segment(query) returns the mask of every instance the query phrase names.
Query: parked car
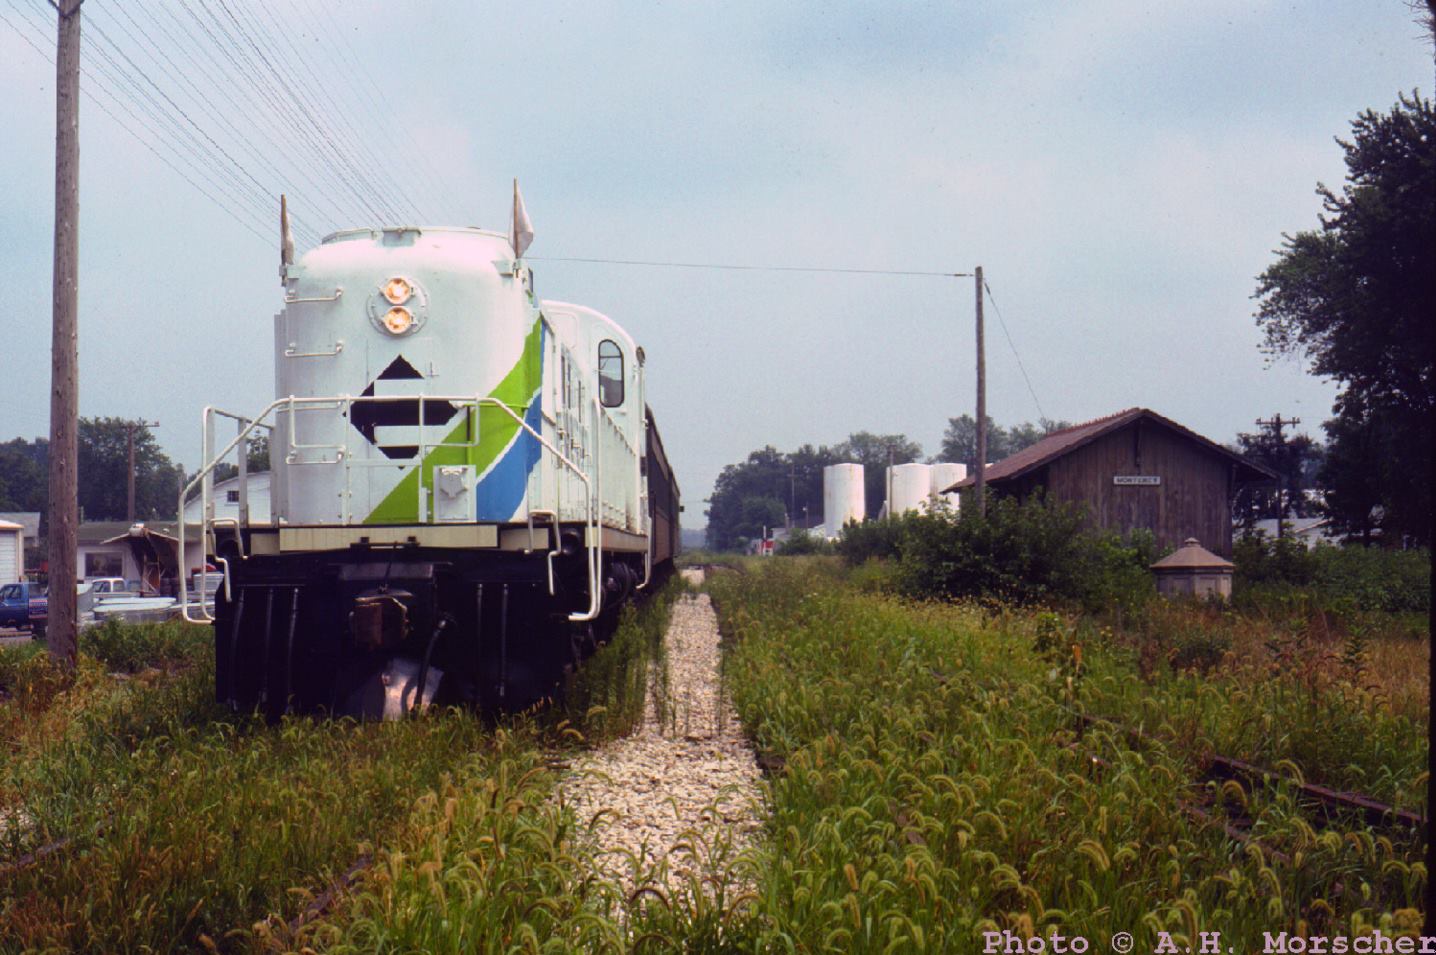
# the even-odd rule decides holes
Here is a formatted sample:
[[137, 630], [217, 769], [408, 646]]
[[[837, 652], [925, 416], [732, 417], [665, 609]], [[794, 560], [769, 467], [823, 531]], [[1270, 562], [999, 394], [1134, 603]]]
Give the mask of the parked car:
[[31, 600], [41, 593], [39, 586], [27, 581], [22, 581], [0, 586], [0, 627], [6, 627], [22, 629], [31, 629], [32, 625], [30, 613]]
[[29, 597], [27, 609], [28, 623], [33, 637], [44, 638], [47, 632], [48, 616], [48, 602], [46, 593], [39, 592], [38, 588]]

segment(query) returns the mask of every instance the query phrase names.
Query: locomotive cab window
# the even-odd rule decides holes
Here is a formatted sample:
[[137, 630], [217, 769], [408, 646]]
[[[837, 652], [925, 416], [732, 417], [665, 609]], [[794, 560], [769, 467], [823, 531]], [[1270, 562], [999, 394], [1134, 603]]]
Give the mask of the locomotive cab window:
[[605, 340], [599, 344], [598, 355], [598, 370], [600, 401], [604, 407], [616, 407], [622, 405], [624, 396], [623, 354], [618, 345], [613, 340]]

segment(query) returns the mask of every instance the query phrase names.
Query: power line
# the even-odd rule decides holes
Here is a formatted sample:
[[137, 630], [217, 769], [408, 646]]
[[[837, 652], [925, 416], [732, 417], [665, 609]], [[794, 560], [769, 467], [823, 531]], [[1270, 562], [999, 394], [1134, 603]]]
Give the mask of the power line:
[[[231, 185], [244, 192], [262, 208], [269, 195], [263, 184], [205, 131], [126, 53], [112, 40], [99, 24], [91, 19], [90, 26], [98, 40], [91, 48], [147, 103], [150, 114], [166, 122], [183, 140], [195, 157], [214, 171], [227, 177]], [[153, 89], [172, 109], [166, 110], [148, 90]], [[132, 75], [115, 57], [116, 53], [133, 71]], [[141, 78], [147, 86], [140, 85]]]
[[[191, 77], [189, 71], [179, 65], [165, 49], [165, 44], [158, 42], [133, 17], [124, 3], [112, 7], [133, 27], [133, 31], [121, 21], [114, 22], [138, 47], [147, 42], [163, 61], [162, 69], [173, 79], [187, 88], [195, 99], [216, 122], [225, 128], [242, 150], [262, 166], [273, 183], [264, 189], [267, 196], [294, 190], [273, 160], [273, 151], [261, 152], [250, 141], [255, 136], [241, 133], [228, 116], [225, 109], [217, 108], [215, 97], [202, 91]], [[296, 233], [303, 234], [313, 231], [305, 227], [304, 220], [308, 217], [291, 215]], [[167, 39], [178, 49], [184, 46], [166, 31]], [[214, 93], [222, 93], [226, 85], [216, 82]], [[207, 71], [205, 77], [214, 81]], [[228, 102], [235, 104], [231, 97]]]
[[[311, 151], [318, 165], [330, 167], [335, 180], [356, 200], [364, 215], [355, 218], [362, 219], [366, 217], [381, 218], [371, 200], [343, 169], [330, 159], [318, 137], [317, 124], [308, 124], [299, 116], [291, 99], [287, 98], [260, 65], [234, 36], [224, 22], [203, 3], [199, 6], [223, 36], [223, 40], [200, 15], [189, 0], [180, 0], [180, 6], [242, 77], [268, 105], [275, 115], [287, 124], [300, 142]], [[236, 54], [248, 62], [241, 64]]]
[[991, 302], [999, 320], [999, 324], [1012, 351], [1030, 394], [1033, 399], [1041, 418], [1046, 419], [1046, 415], [1042, 408], [1027, 372], [1008, 330], [1005, 321], [988, 284], [984, 280], [983, 284], [987, 297]]
[[696, 263], [635, 260], [620, 260], [600, 258], [570, 257], [526, 256], [530, 261], [564, 262], [656, 267], [745, 271], [790, 272], [838, 274], [863, 274], [905, 276], [919, 276], [953, 278], [970, 277], [971, 273], [905, 270], [786, 266], [771, 266], [742, 264]]
[[[401, 179], [390, 175], [383, 162], [370, 143], [370, 139], [361, 133], [347, 110], [347, 105], [339, 96], [329, 96], [326, 101], [327, 111], [338, 120], [338, 133], [341, 139], [347, 140], [348, 148], [363, 159], [366, 170], [381, 187], [387, 182], [402, 207], [406, 206], [415, 217], [412, 224], [420, 224], [425, 221], [425, 216], [407, 192]], [[284, 25], [278, 22], [268, 4], [260, 3], [258, 8], [271, 28], [268, 32], [271, 37], [276, 36], [288, 49], [296, 62], [306, 73], [311, 82], [307, 84], [296, 84], [300, 88], [324, 90], [326, 86], [321, 71], [315, 68], [307, 54], [294, 43]], [[369, 125], [376, 130], [384, 128], [380, 117], [376, 117]], [[392, 159], [400, 153], [391, 149], [384, 153]]]
[[242, 21], [229, 0], [217, 0], [219, 6], [245, 41], [273, 75], [288, 98], [308, 122], [312, 124], [336, 159], [350, 170], [355, 179], [364, 187], [384, 221], [396, 222], [399, 218], [389, 200], [387, 191], [367, 172], [361, 168], [362, 161], [354, 151], [335, 142], [343, 138], [326, 120], [326, 110], [311, 100], [308, 93], [276, 49], [272, 58], [266, 53], [257, 29], [253, 30]]
[[[153, 146], [147, 137], [136, 131], [134, 127], [118, 116], [86, 86], [81, 89], [89, 100], [173, 171], [223, 211], [238, 224], [263, 241], [269, 242], [272, 237], [267, 237], [241, 214], [243, 210], [220, 198], [194, 180], [183, 170]], [[54, 64], [54, 53], [37, 44], [9, 19], [4, 13], [0, 11], [0, 18], [47, 62]], [[148, 127], [146, 123], [101, 84], [96, 81], [93, 85], [110, 96], [115, 105], [131, 115], [140, 125]], [[88, 70], [82, 70], [92, 80], [96, 80], [95, 76]], [[34, 28], [33, 22], [22, 18], [22, 21]], [[41, 35], [45, 35], [42, 28]]]
[[[297, 6], [309, 16], [311, 25], [316, 28], [316, 40], [326, 37], [339, 39], [329, 45], [332, 52], [343, 54], [343, 60], [352, 68], [351, 79], [342, 85], [352, 91], [357, 90], [369, 104], [374, 113], [382, 118], [400, 115], [392, 107], [381, 86], [374, 81], [371, 70], [365, 67], [349, 43], [344, 31], [334, 29], [324, 30], [322, 17], [310, 0], [302, 0]], [[418, 161], [414, 168], [425, 181], [434, 198], [439, 200], [441, 209], [446, 204], [445, 197], [458, 195], [451, 182], [432, 164], [428, 151], [419, 150], [416, 155]], [[338, 65], [341, 57], [335, 55], [330, 58]]]

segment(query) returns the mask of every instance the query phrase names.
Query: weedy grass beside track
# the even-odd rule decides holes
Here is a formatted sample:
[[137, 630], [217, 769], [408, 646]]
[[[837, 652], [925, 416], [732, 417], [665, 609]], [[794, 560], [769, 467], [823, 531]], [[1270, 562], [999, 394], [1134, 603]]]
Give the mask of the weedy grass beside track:
[[[597, 873], [592, 840], [553, 797], [563, 749], [624, 732], [637, 720], [673, 592], [626, 618], [615, 639], [571, 684], [565, 706], [491, 725], [457, 711], [380, 725], [293, 718], [273, 727], [214, 707], [207, 633], [115, 633], [90, 645], [75, 678], [61, 678], [24, 652], [0, 652], [1, 809], [24, 808], [30, 824], [6, 830], [0, 863], [51, 838], [73, 837], [72, 847], [6, 878], [0, 897], [0, 951], [65, 950], [404, 952], [536, 951], [839, 952], [972, 951], [984, 930], [1085, 935], [1100, 948], [1116, 930], [1136, 933], [1139, 948], [1169, 930], [1180, 948], [1213, 929], [1234, 949], [1259, 945], [1262, 930], [1341, 934], [1418, 928], [1422, 845], [1354, 823], [1321, 831], [1284, 786], [1250, 792], [1195, 784], [1204, 754], [1217, 751], [1394, 798], [1419, 791], [1425, 743], [1421, 720], [1324, 664], [1319, 679], [1277, 638], [1265, 659], [1225, 656], [1207, 669], [1150, 665], [1151, 649], [1089, 623], [1042, 611], [904, 601], [875, 591], [871, 571], [844, 572], [831, 560], [760, 561], [710, 579], [727, 646], [724, 675], [742, 719], [772, 770], [766, 840], [742, 859], [694, 838], [692, 852], [718, 860], [707, 874], [671, 895], [653, 888], [655, 872], [636, 872], [634, 896]], [[371, 860], [351, 886], [293, 935], [289, 926], [360, 857]], [[1140, 742], [1103, 723], [1080, 730], [1073, 711], [1107, 715], [1147, 732]], [[1245, 846], [1188, 811], [1194, 806], [1249, 828]], [[739, 865], [747, 875], [728, 895], [713, 898], [721, 868]]]
[[[1272, 725], [1275, 740], [1311, 713], [1290, 701], [1301, 695], [1270, 673], [1266, 689], [1209, 675], [1204, 686], [1188, 675], [1142, 682], [1130, 649], [1096, 644], [1079, 648], [1060, 617], [946, 604], [916, 604], [858, 590], [828, 561], [778, 560], [713, 579], [710, 586], [732, 645], [726, 665], [736, 704], [757, 745], [786, 767], [771, 779], [772, 815], [756, 898], [741, 924], [742, 949], [847, 952], [973, 950], [983, 930], [1081, 934], [1103, 948], [1114, 931], [1133, 931], [1139, 948], [1171, 930], [1178, 946], [1195, 945], [1197, 931], [1217, 929], [1236, 950], [1260, 944], [1264, 929], [1355, 934], [1379, 925], [1388, 931], [1417, 928], [1424, 875], [1419, 840], [1400, 842], [1353, 822], [1348, 829], [1317, 831], [1296, 805], [1289, 787], [1253, 792], [1237, 811], [1250, 818], [1254, 841], [1243, 847], [1181, 808], [1218, 795], [1195, 785], [1199, 749], [1251, 737], [1250, 728]], [[1426, 746], [1421, 724], [1373, 715], [1365, 700], [1331, 695], [1303, 734], [1323, 734], [1334, 763], [1368, 758], [1362, 779], [1384, 768], [1401, 791], [1424, 784], [1416, 771]], [[1079, 736], [1071, 710], [1085, 706], [1144, 726], [1160, 739], [1136, 749], [1122, 732], [1097, 725]], [[1359, 754], [1373, 743], [1364, 726], [1383, 738], [1370, 757]]]
[[[311, 941], [326, 948], [368, 951], [418, 938], [435, 951], [448, 928], [431, 892], [436, 874], [458, 877], [451, 899], [473, 927], [458, 937], [518, 944], [543, 925], [544, 913], [571, 909], [581, 938], [591, 894], [572, 855], [579, 842], [569, 820], [549, 807], [555, 750], [620, 731], [635, 709], [641, 718], [641, 695], [672, 594], [625, 619], [572, 700], [573, 720], [560, 709], [508, 717], [497, 726], [457, 709], [384, 724], [294, 717], [272, 726], [213, 704], [212, 637], [206, 628], [111, 626], [84, 640], [77, 673], [68, 677], [31, 649], [0, 654], [0, 732], [8, 745], [0, 763], [0, 807], [21, 819], [0, 837], [0, 868], [39, 846], [68, 839], [65, 849], [0, 877], [0, 951], [250, 951]], [[365, 857], [372, 859], [352, 888], [291, 939], [288, 932], [314, 898]], [[424, 864], [446, 843], [462, 863], [452, 872]]]

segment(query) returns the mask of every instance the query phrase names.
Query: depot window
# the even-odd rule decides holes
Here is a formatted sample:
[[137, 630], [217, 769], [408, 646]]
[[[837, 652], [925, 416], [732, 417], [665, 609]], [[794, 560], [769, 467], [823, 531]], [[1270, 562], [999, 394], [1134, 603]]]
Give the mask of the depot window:
[[605, 340], [599, 344], [598, 355], [598, 370], [600, 401], [604, 407], [616, 407], [622, 405], [624, 397], [623, 356], [618, 344], [611, 340]]

